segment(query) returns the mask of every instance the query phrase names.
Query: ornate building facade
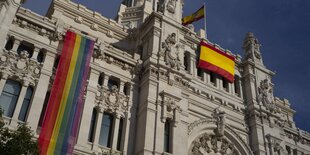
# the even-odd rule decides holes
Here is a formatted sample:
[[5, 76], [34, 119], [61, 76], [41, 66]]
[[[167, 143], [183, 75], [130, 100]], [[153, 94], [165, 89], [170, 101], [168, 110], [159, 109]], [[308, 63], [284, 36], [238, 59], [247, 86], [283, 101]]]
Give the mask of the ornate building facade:
[[[49, 96], [61, 52], [65, 31], [70, 30], [96, 41], [94, 52], [90, 65], [91, 69], [85, 91], [83, 114], [75, 147], [74, 154], [112, 154], [135, 155], [164, 154], [187, 155], [310, 155], [310, 133], [296, 127], [293, 118], [295, 111], [291, 109], [289, 101], [274, 96], [272, 78], [275, 74], [264, 65], [259, 43], [256, 37], [251, 33], [246, 34], [243, 44], [244, 56], [236, 55], [205, 38], [205, 32], [201, 30], [196, 34], [192, 26], [185, 27], [181, 25], [183, 0], [124, 0], [120, 7], [116, 20], [107, 19], [97, 12], [91, 11], [84, 6], [67, 0], [53, 0], [46, 16], [42, 16], [20, 6], [25, 0], [0, 0], [0, 7], [0, 104], [4, 112], [4, 120], [11, 129], [15, 129], [19, 123], [27, 122], [38, 138]], [[198, 44], [203, 39], [208, 43], [228, 54], [236, 57], [235, 78], [234, 83], [230, 83], [221, 77], [211, 72], [201, 70], [196, 67], [198, 54]]]

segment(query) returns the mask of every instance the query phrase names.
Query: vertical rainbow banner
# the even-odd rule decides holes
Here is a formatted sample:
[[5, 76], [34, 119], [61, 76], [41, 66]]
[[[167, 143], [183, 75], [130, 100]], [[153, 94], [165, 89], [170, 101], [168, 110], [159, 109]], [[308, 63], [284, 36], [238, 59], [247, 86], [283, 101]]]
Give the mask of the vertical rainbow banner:
[[80, 35], [70, 31], [67, 31], [66, 35], [56, 75], [52, 88], [40, 135], [39, 136], [39, 146], [41, 155], [66, 154], [72, 154], [76, 140], [83, 107], [84, 105], [83, 99], [86, 82], [88, 76], [90, 60], [93, 52], [94, 42]]

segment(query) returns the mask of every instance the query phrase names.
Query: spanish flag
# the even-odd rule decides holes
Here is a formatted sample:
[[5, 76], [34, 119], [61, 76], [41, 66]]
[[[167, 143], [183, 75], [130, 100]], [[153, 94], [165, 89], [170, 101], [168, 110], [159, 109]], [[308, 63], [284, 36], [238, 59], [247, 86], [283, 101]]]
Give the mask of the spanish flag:
[[198, 66], [199, 68], [208, 70], [216, 73], [222, 76], [230, 82], [233, 82], [234, 80], [235, 57], [234, 57], [223, 52], [208, 44], [203, 41], [201, 41], [200, 44], [200, 54]]
[[205, 14], [205, 8], [203, 5], [201, 8], [194, 13], [188, 16], [182, 18], [182, 25], [185, 25], [183, 26], [190, 24], [203, 18], [204, 18]]

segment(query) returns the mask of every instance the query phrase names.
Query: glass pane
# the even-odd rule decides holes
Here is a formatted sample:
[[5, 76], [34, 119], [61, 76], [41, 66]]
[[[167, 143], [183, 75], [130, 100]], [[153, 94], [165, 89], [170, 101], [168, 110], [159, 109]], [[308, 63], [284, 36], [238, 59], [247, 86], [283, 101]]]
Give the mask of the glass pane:
[[26, 98], [23, 102], [19, 115], [18, 120], [23, 121], [25, 121], [26, 116], [28, 111], [30, 100], [26, 100]]
[[25, 99], [31, 100], [33, 91], [34, 90], [30, 87], [28, 87], [26, 92]]
[[113, 118], [112, 116], [108, 114], [104, 114], [102, 120], [100, 135], [99, 140], [99, 144], [103, 146], [110, 147], [111, 147], [110, 143], [111, 135], [111, 130], [112, 126]]
[[92, 116], [91, 120], [89, 133], [88, 137], [88, 141], [91, 142], [93, 142], [94, 138], [93, 140], [95, 129], [95, 125], [97, 117], [97, 114], [96, 109], [93, 109]]
[[18, 82], [10, 80], [7, 80], [6, 84], [5, 84], [3, 92], [5, 92], [15, 95], [19, 95], [20, 91], [20, 86]]
[[16, 104], [18, 97], [3, 91], [2, 95], [0, 97], [0, 105], [3, 111], [3, 115], [8, 117], [12, 117]]

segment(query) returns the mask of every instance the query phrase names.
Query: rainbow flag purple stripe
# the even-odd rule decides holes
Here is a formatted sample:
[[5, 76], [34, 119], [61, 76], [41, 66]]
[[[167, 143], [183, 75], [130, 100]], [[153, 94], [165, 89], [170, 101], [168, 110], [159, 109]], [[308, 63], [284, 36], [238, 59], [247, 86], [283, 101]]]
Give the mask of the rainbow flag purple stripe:
[[62, 52], [62, 53], [56, 73], [56, 76], [52, 88], [49, 100], [40, 135], [39, 136], [39, 147], [41, 155], [62, 154], [72, 154], [74, 146], [75, 145], [80, 121], [84, 104], [83, 97], [89, 70], [90, 60], [93, 52], [94, 42], [80, 35], [70, 31], [67, 31]]

